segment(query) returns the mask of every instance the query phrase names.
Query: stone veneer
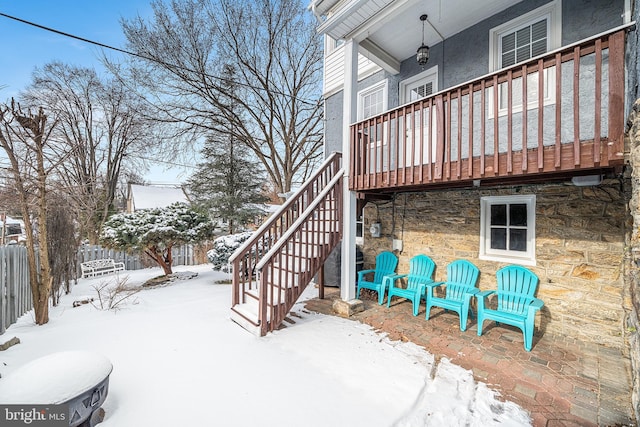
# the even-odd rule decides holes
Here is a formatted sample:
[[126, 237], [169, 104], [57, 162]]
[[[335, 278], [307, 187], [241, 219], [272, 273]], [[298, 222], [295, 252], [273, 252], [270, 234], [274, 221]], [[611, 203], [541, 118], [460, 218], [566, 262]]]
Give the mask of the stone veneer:
[[625, 291], [624, 272], [625, 235], [631, 226], [624, 189], [629, 187], [629, 179], [611, 179], [596, 187], [577, 187], [567, 183], [486, 188], [478, 188], [398, 194], [394, 201], [370, 203], [364, 209], [365, 231], [378, 217], [382, 227], [382, 238], [374, 238], [366, 235], [363, 249], [366, 269], [374, 263], [375, 255], [383, 250], [392, 250], [392, 238], [403, 239], [403, 251], [399, 255], [398, 272], [407, 272], [410, 257], [422, 253], [430, 256], [436, 263], [436, 280], [445, 280], [447, 263], [459, 258], [468, 259], [481, 269], [479, 288], [483, 290], [496, 288], [495, 272], [507, 263], [479, 260], [480, 212], [480, 197], [485, 196], [536, 194], [536, 266], [528, 267], [541, 278], [537, 296], [545, 302], [541, 317], [537, 316], [536, 327], [546, 332], [557, 333], [618, 348], [625, 348], [625, 311], [631, 308], [631, 300]]
[[631, 301], [627, 323], [627, 327], [633, 372], [633, 391], [632, 398], [635, 411], [636, 419], [640, 421], [640, 297], [640, 100], [637, 100], [632, 109], [627, 122], [628, 129], [629, 163], [632, 167], [631, 173], [632, 196], [629, 204], [630, 212], [633, 218], [633, 226], [628, 243], [631, 255], [627, 258], [628, 262], [628, 269], [627, 280], [629, 284], [629, 297]]

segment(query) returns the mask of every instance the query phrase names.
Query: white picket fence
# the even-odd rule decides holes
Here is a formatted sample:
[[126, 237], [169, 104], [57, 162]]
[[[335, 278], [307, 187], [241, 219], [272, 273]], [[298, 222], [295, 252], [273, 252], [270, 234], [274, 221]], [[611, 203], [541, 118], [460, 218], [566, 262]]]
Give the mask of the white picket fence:
[[29, 274], [27, 258], [27, 251], [25, 247], [16, 245], [0, 246], [0, 334], [4, 333], [6, 329], [25, 313], [33, 308], [32, 296], [29, 281]]

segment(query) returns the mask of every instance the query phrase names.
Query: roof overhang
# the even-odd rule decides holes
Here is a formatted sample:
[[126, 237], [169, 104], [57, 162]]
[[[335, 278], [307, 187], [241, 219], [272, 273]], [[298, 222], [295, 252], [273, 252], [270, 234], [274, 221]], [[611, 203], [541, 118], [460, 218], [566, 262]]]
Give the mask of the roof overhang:
[[523, 0], [449, 0], [445, 2], [441, 0], [313, 0], [309, 6], [320, 22], [317, 31], [337, 40], [354, 40], [359, 43], [360, 52], [383, 68], [393, 73], [399, 72], [399, 64], [404, 60], [414, 55], [422, 40], [422, 23], [419, 18], [423, 14], [429, 15], [424, 30], [424, 43], [432, 46], [464, 30], [501, 11], [518, 3]]

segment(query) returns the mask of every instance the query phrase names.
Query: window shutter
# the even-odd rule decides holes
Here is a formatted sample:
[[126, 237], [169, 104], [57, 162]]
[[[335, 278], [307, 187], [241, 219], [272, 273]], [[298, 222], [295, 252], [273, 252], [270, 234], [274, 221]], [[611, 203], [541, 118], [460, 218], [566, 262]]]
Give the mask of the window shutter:
[[500, 37], [501, 61], [500, 67], [505, 68], [539, 55], [546, 53], [548, 49], [548, 21], [546, 17], [539, 21], [516, 30], [505, 34]]
[[532, 38], [531, 56], [534, 57], [546, 53], [548, 49], [548, 21], [544, 19], [532, 25]]
[[429, 82], [424, 84], [419, 85], [411, 89], [411, 97], [410, 101], [414, 101], [430, 95], [433, 93], [433, 82]]

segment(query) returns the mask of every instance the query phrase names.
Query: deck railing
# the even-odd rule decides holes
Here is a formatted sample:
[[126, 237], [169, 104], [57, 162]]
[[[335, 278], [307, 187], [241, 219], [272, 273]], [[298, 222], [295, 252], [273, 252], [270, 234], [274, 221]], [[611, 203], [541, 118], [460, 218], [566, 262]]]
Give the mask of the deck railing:
[[434, 184], [450, 184], [486, 178], [503, 178], [612, 167], [623, 164], [624, 100], [624, 59], [625, 27], [619, 28], [563, 48], [514, 67], [502, 70], [357, 123], [351, 126], [350, 189], [358, 191], [412, 187]]

